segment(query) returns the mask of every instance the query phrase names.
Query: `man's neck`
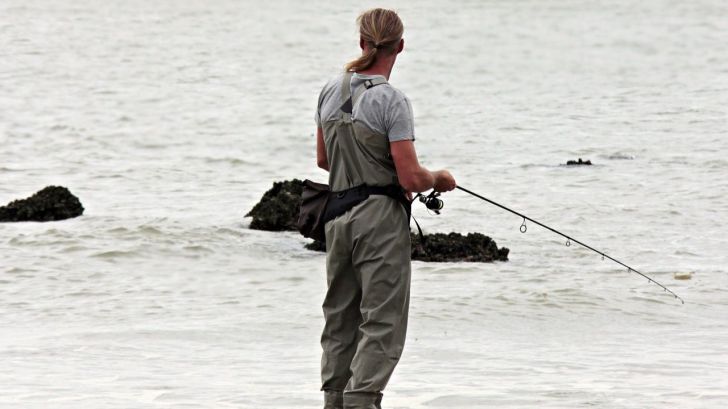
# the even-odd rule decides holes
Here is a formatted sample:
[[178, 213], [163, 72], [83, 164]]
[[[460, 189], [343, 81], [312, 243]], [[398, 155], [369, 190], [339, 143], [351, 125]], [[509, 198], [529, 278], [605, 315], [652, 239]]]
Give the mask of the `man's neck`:
[[384, 76], [388, 81], [394, 64], [394, 59], [385, 58], [377, 61], [374, 65], [365, 70], [357, 71], [357, 73], [364, 75], [380, 75]]

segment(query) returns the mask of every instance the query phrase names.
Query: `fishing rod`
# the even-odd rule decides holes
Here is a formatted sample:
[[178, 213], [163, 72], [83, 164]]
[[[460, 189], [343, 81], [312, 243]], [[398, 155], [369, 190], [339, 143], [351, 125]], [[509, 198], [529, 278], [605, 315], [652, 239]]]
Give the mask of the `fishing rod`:
[[[669, 293], [684, 304], [684, 300], [671, 290], [657, 281], [643, 273], [601, 251], [594, 248], [572, 237], [546, 225], [507, 207], [485, 197], [460, 186], [456, 186], [456, 188], [471, 195], [523, 218], [523, 221], [519, 228], [521, 233], [526, 233], [527, 229], [526, 220], [530, 221], [567, 239], [566, 246], [570, 246], [572, 241], [600, 255], [603, 259], [607, 258], [622, 266], [627, 268], [628, 272], [633, 272], [647, 279], [649, 283], [653, 283], [661, 287], [665, 292]], [[439, 214], [439, 210], [443, 209], [444, 203], [438, 198], [439, 193], [434, 191], [427, 196], [420, 195], [420, 201], [424, 203], [428, 209], [432, 210]]]

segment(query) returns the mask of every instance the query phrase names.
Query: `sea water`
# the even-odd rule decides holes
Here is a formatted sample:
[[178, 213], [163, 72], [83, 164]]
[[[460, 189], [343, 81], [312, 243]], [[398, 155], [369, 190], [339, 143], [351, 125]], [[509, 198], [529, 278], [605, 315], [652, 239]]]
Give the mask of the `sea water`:
[[[461, 185], [556, 228], [623, 261], [668, 286], [685, 300], [684, 305], [645, 279], [532, 223], [520, 234], [520, 218], [458, 191], [443, 195], [446, 207], [438, 217], [417, 206], [414, 212], [426, 232], [482, 232], [511, 250], [508, 263], [414, 263], [410, 323], [406, 348], [383, 399], [386, 408], [725, 408], [728, 404], [728, 60], [728, 7], [724, 1], [419, 1], [399, 2], [197, 1], [0, 1], [0, 203], [27, 196], [47, 185], [67, 185], [86, 207], [83, 217], [60, 222], [1, 224], [0, 234], [0, 406], [11, 408], [321, 408], [318, 338], [324, 321], [320, 306], [325, 291], [324, 254], [303, 250], [304, 239], [296, 234], [253, 231], [244, 215], [274, 181], [295, 178], [327, 179], [315, 164], [314, 112], [319, 89], [359, 52], [354, 19], [364, 8], [381, 5], [397, 9], [405, 23], [405, 47], [389, 80], [411, 98], [416, 118], [416, 148], [424, 166], [450, 169]], [[590, 158], [593, 167], [566, 167], [565, 161]], [[675, 280], [673, 275], [691, 272], [692, 280]]]

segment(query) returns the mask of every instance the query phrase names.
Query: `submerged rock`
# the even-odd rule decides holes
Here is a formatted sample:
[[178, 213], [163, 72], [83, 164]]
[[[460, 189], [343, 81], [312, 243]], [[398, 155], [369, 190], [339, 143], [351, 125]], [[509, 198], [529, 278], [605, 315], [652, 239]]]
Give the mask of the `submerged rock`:
[[[469, 233], [465, 236], [459, 233], [438, 233], [424, 235], [424, 243], [418, 235], [412, 234], [411, 239], [412, 244], [411, 255], [412, 260], [416, 260], [428, 262], [483, 262], [504, 261], [508, 260], [509, 249], [504, 247], [498, 248], [494, 240], [489, 237], [479, 233]], [[304, 246], [309, 250], [326, 252], [325, 242], [314, 241]]]
[[568, 160], [566, 164], [568, 166], [591, 165], [592, 165], [591, 161], [589, 160], [584, 161], [580, 158], [578, 158], [578, 161], [572, 160]]
[[418, 236], [412, 236], [412, 260], [435, 262], [452, 262], [457, 261], [478, 262], [508, 261], [509, 248], [498, 248], [494, 240], [489, 237], [479, 233], [469, 233], [465, 236], [459, 233], [437, 233], [425, 235], [425, 240], [421, 241]]
[[[479, 233], [470, 233], [465, 236], [459, 233], [452, 233], [446, 234], [439, 233], [426, 235], [423, 243], [418, 235], [412, 235], [412, 245], [411, 252], [413, 260], [437, 262], [453, 262], [457, 261], [478, 262], [508, 261], [509, 248], [498, 248], [495, 242], [489, 237]], [[246, 216], [253, 218], [250, 225], [251, 229], [274, 231], [296, 231], [296, 223], [298, 216], [303, 186], [302, 181], [294, 179], [289, 181], [275, 182], [272, 188], [265, 193], [261, 199]], [[326, 251], [325, 243], [314, 241], [304, 246], [309, 250], [318, 251]]]
[[618, 152], [606, 156], [608, 157], [605, 158], [612, 160], [632, 160], [636, 159], [634, 155]]
[[309, 250], [322, 252], [326, 252], [326, 244], [323, 242], [316, 240], [304, 245], [305, 248]]
[[279, 231], [296, 230], [296, 223], [298, 216], [303, 186], [303, 182], [297, 179], [274, 183], [272, 188], [265, 193], [261, 199], [245, 217], [253, 217], [249, 228], [258, 230]]
[[59, 186], [48, 186], [28, 198], [13, 201], [7, 205], [0, 208], [0, 222], [8, 222], [37, 221], [41, 222], [62, 220], [77, 217], [83, 214], [84, 209], [78, 198], [71, 193], [67, 188]]

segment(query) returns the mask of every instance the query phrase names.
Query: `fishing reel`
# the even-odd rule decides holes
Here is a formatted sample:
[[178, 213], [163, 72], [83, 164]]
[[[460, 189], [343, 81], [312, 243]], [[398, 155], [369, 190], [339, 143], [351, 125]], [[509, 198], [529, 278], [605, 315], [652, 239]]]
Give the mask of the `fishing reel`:
[[419, 199], [421, 203], [425, 204], [428, 209], [439, 215], [444, 206], [444, 202], [438, 198], [441, 193], [433, 190], [430, 194], [426, 196], [422, 195], [419, 195]]

